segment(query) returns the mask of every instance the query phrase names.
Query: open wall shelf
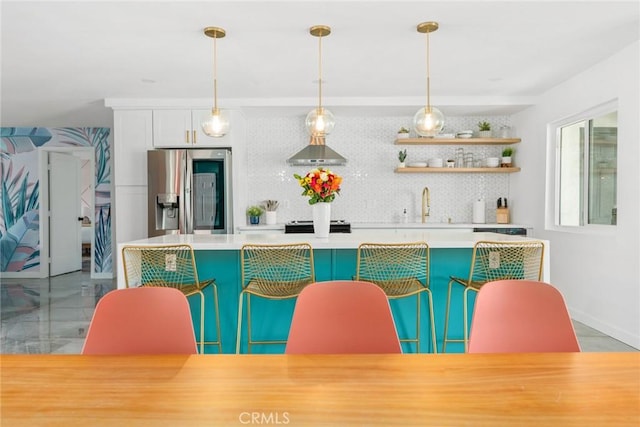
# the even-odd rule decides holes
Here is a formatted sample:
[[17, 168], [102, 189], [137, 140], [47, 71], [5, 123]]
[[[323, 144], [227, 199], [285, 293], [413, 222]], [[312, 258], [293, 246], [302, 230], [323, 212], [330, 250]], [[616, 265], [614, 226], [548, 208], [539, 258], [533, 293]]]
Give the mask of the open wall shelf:
[[443, 167], [439, 168], [419, 167], [406, 167], [402, 168], [396, 168], [395, 173], [514, 173], [522, 170], [518, 167], [501, 167], [491, 168], [487, 167], [481, 168], [449, 168]]
[[521, 142], [521, 138], [403, 138], [395, 140], [395, 145], [502, 145], [513, 144]]

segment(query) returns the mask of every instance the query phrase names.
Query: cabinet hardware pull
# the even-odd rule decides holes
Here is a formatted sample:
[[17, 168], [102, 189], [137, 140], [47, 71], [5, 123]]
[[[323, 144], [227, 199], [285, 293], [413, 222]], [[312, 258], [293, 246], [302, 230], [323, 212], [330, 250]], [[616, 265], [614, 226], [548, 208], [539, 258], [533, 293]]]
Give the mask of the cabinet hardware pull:
[[185, 133], [185, 141], [188, 145], [189, 141], [189, 130], [186, 130]]
[[196, 131], [197, 130], [193, 130], [192, 132], [192, 136], [193, 144], [196, 144], [197, 143], [196, 134], [197, 136]]

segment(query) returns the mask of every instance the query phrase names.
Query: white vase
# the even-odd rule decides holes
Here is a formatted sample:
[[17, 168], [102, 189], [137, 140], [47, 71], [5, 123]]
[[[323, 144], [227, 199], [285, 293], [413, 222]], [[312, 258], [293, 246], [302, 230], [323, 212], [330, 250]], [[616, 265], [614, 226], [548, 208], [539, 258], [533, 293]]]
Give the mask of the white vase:
[[277, 214], [276, 216], [277, 212], [275, 211], [266, 211], [265, 214], [266, 224], [269, 225], [274, 225], [276, 224]]
[[331, 207], [330, 203], [319, 202], [313, 205], [312, 204], [313, 216], [314, 234], [316, 238], [328, 238], [330, 225]]

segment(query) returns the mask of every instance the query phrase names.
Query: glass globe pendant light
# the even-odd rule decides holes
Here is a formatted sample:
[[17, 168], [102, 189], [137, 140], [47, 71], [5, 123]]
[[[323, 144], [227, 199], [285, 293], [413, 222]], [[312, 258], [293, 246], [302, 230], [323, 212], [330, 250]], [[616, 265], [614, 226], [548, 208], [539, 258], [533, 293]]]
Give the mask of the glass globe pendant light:
[[321, 25], [310, 27], [310, 34], [313, 36], [318, 37], [319, 43], [319, 76], [318, 83], [319, 89], [318, 106], [308, 113], [305, 120], [305, 125], [313, 140], [318, 137], [323, 137], [329, 134], [333, 129], [335, 125], [335, 120], [333, 115], [329, 110], [322, 106], [322, 38], [329, 35], [331, 31], [330, 27]]
[[209, 37], [213, 38], [213, 87], [214, 105], [209, 116], [201, 125], [203, 132], [207, 135], [213, 137], [223, 137], [229, 130], [229, 119], [227, 111], [222, 110], [218, 108], [217, 99], [217, 39], [225, 37], [226, 33], [224, 29], [217, 27], [208, 27], [204, 29], [204, 34]]
[[429, 34], [437, 30], [439, 27], [438, 23], [430, 21], [421, 23], [417, 27], [417, 32], [426, 34], [426, 105], [418, 110], [414, 117], [413, 121], [414, 129], [419, 136], [426, 137], [433, 137], [440, 133], [444, 126], [444, 116], [441, 111], [430, 104], [430, 70], [429, 47]]

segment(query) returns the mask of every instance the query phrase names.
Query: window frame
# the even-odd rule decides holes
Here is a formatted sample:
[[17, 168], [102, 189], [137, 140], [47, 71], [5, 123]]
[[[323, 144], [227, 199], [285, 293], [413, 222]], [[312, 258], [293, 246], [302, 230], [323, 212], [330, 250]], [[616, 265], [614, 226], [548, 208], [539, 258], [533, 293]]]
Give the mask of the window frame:
[[[546, 199], [552, 203], [552, 208], [547, 210], [546, 229], [554, 231], [593, 234], [614, 234], [618, 229], [617, 224], [589, 224], [589, 184], [591, 168], [590, 163], [590, 155], [593, 121], [604, 115], [615, 112], [619, 114], [618, 103], [616, 99], [565, 118], [549, 123], [547, 127], [547, 133], [552, 153], [547, 158], [553, 171], [551, 175], [553, 182], [549, 188], [554, 192]], [[583, 121], [588, 132], [584, 134], [582, 159], [580, 159], [582, 166], [581, 180], [582, 185], [580, 213], [580, 225], [560, 225], [561, 167], [561, 132], [563, 128]], [[620, 163], [616, 153], [616, 169]], [[616, 188], [618, 185], [619, 174], [616, 174]]]

